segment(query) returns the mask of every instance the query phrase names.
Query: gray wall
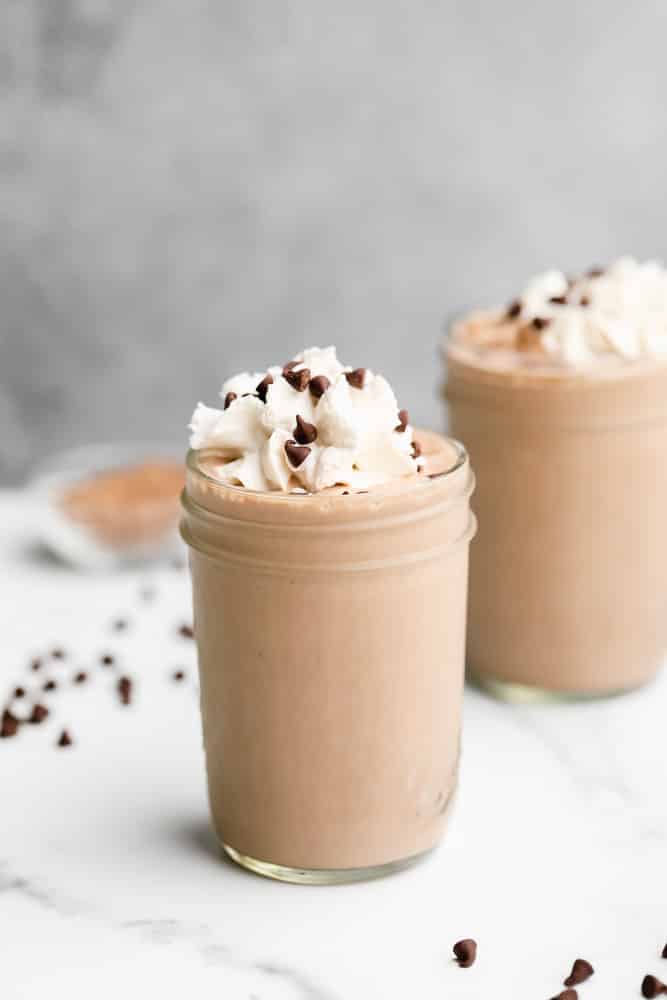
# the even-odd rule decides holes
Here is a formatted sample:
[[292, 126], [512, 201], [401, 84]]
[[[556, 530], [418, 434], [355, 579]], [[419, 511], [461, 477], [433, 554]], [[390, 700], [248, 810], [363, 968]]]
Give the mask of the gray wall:
[[37, 457], [65, 444], [146, 435], [184, 441], [184, 425], [197, 398], [212, 402], [224, 374], [285, 359], [300, 346], [336, 342], [345, 360], [383, 369], [419, 422], [438, 423], [436, 345], [441, 317], [462, 303], [506, 297], [527, 274], [549, 265], [586, 266], [629, 250], [641, 256], [665, 253], [666, 61], [667, 3], [602, 0], [550, 3], [459, 0], [0, 0], [0, 478], [16, 480]]

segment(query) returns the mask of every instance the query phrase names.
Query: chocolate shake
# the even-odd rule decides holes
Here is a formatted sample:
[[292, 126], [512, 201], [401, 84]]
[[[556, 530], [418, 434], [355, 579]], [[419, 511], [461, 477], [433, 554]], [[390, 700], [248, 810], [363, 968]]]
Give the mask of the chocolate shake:
[[223, 385], [224, 410], [197, 407], [184, 491], [183, 535], [190, 547], [205, 749], [213, 824], [221, 845], [235, 861], [261, 874], [297, 882], [333, 882], [374, 876], [409, 864], [437, 843], [445, 826], [457, 783], [464, 656], [468, 544], [475, 528], [468, 504], [474, 481], [462, 446], [432, 433], [414, 432], [385, 380], [367, 370], [343, 368], [332, 350], [312, 349], [282, 368], [234, 379]]
[[466, 442], [478, 479], [475, 506], [481, 528], [472, 553], [467, 657], [469, 673], [487, 687], [505, 697], [594, 696], [624, 691], [650, 681], [661, 664], [667, 643], [667, 273], [660, 265], [621, 259], [604, 271], [595, 270], [573, 280], [556, 271], [538, 277], [509, 307], [474, 312], [454, 325], [445, 347], [450, 428]]

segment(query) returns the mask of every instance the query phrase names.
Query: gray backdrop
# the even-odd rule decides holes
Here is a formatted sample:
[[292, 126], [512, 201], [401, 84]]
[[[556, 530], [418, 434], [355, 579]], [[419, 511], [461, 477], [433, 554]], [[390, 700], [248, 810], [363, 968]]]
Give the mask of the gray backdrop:
[[144, 436], [184, 441], [186, 421], [197, 398], [213, 402], [223, 375], [284, 360], [300, 346], [336, 342], [345, 361], [385, 370], [417, 421], [438, 424], [436, 344], [443, 315], [462, 304], [508, 296], [527, 274], [550, 265], [588, 266], [621, 252], [661, 256], [665, 245], [666, 61], [667, 3], [606, 0], [550, 3], [459, 0], [0, 0], [0, 478], [17, 481], [38, 457], [66, 444]]

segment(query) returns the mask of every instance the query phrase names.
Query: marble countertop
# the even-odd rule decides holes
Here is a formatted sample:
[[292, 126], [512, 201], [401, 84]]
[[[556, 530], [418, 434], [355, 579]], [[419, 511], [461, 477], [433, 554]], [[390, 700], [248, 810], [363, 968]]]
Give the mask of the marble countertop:
[[[8, 1000], [189, 996], [198, 1000], [473, 1000], [484, 996], [529, 1000], [555, 996], [575, 957], [589, 958], [597, 972], [579, 991], [586, 1000], [636, 997], [646, 971], [667, 977], [667, 962], [658, 956], [667, 938], [667, 677], [628, 697], [595, 703], [544, 707], [507, 706], [467, 689], [460, 794], [448, 836], [438, 851], [417, 868], [376, 882], [331, 888], [289, 886], [254, 877], [221, 859], [209, 832], [196, 692], [194, 644], [177, 631], [191, 619], [187, 572], [172, 567], [100, 577], [79, 575], [38, 556], [27, 543], [21, 494], [0, 492], [0, 620], [2, 632], [1, 697], [17, 683], [35, 684], [29, 660], [61, 646], [67, 657], [41, 667], [61, 676], [60, 688], [48, 695], [49, 719], [0, 742], [0, 995]], [[479, 961], [466, 971], [451, 962], [452, 942], [469, 935], [479, 940]], [[132, 705], [121, 706], [116, 684], [121, 671], [134, 679]], [[63, 726], [69, 728], [75, 744], [64, 750], [55, 745]], [[101, 667], [99, 657], [110, 651], [117, 663]], [[71, 682], [78, 669], [89, 673], [81, 685]], [[119, 617], [128, 623], [122, 632], [112, 626]], [[187, 675], [180, 683], [172, 678], [179, 668]]]

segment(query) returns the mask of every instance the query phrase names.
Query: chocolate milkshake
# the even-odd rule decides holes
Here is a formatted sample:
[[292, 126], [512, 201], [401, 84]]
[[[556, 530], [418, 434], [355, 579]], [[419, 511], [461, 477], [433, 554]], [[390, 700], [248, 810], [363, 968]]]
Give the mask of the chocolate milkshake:
[[220, 843], [235, 861], [261, 874], [297, 882], [333, 882], [372, 876], [406, 866], [435, 845], [442, 834], [456, 788], [464, 657], [468, 543], [475, 529], [468, 503], [474, 481], [462, 446], [434, 434], [414, 432], [385, 379], [366, 370], [343, 368], [332, 350], [311, 349], [284, 367], [231, 380], [223, 386], [224, 410], [196, 409], [187, 471], [182, 530], [190, 549], [201, 685], [201, 703], [212, 819]]
[[667, 648], [667, 272], [660, 265], [621, 259], [604, 271], [595, 270], [573, 280], [553, 271], [535, 279], [509, 307], [475, 312], [455, 324], [445, 346], [450, 428], [466, 442], [479, 479], [475, 505], [481, 531], [472, 552], [467, 658], [470, 675], [499, 695], [516, 698], [605, 695], [636, 687], [653, 678]]

